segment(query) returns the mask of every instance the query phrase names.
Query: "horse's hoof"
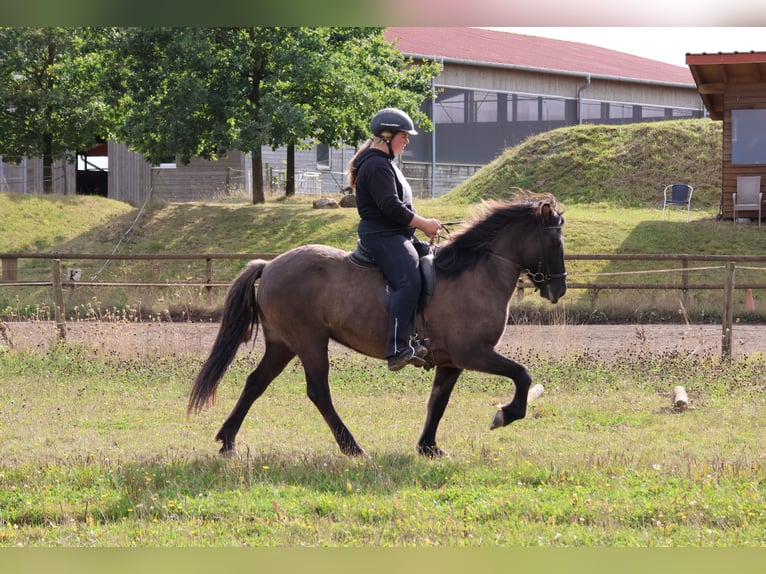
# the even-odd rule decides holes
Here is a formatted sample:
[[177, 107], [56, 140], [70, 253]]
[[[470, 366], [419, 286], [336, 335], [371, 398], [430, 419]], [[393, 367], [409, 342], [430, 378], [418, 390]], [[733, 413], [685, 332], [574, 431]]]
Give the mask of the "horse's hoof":
[[346, 456], [353, 458], [370, 458], [366, 451], [357, 445], [355, 445], [352, 447], [343, 448], [342, 451]]
[[505, 414], [502, 409], [498, 409], [494, 417], [490, 426], [490, 431], [507, 425]]
[[418, 447], [419, 454], [432, 459], [443, 458], [450, 458], [450, 454], [435, 445], [431, 446], [422, 446]]
[[222, 447], [219, 451], [219, 456], [224, 459], [232, 459], [239, 458], [238, 450], [233, 446], [228, 448]]

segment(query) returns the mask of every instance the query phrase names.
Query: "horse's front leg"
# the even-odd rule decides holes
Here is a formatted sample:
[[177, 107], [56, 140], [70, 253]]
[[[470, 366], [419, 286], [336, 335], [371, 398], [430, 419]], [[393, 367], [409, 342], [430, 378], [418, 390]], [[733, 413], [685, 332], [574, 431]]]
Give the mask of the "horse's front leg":
[[438, 426], [448, 403], [455, 384], [463, 369], [448, 367], [437, 367], [432, 388], [427, 407], [427, 416], [423, 430], [417, 444], [417, 449], [420, 454], [434, 458], [447, 456], [446, 452], [439, 448], [436, 442], [436, 434]]
[[532, 380], [528, 369], [523, 365], [503, 356], [490, 348], [468, 349], [461, 357], [453, 357], [453, 362], [468, 370], [473, 370], [506, 377], [512, 379], [515, 385], [515, 392], [511, 401], [504, 405], [500, 405], [490, 425], [490, 429], [495, 429], [509, 424], [526, 416], [528, 393]]
[[528, 398], [528, 394], [532, 379], [528, 369], [523, 365], [509, 359], [502, 357], [509, 363], [512, 374], [508, 375], [515, 382], [515, 392], [512, 400], [508, 403], [504, 405], [500, 405], [490, 425], [490, 430], [505, 426], [517, 420], [525, 418], [527, 409]]

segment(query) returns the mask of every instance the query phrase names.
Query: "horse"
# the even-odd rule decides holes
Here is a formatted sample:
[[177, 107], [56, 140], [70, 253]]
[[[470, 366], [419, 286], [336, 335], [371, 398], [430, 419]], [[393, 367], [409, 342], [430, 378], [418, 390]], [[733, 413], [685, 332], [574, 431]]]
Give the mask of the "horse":
[[[341, 452], [348, 456], [367, 456], [335, 409], [330, 392], [328, 346], [330, 339], [369, 357], [384, 359], [387, 318], [385, 282], [379, 268], [362, 268], [350, 261], [348, 252], [327, 245], [309, 244], [286, 251], [269, 261], [258, 259], [249, 262], [234, 279], [226, 298], [219, 329], [209, 355], [192, 384], [186, 415], [202, 410], [214, 403], [217, 386], [233, 361], [239, 346], [257, 336], [260, 325], [265, 341], [264, 355], [246, 380], [243, 391], [214, 439], [222, 443], [220, 456], [236, 455], [235, 438], [250, 408], [296, 355], [302, 363], [309, 397], [328, 425]], [[495, 351], [508, 321], [508, 304], [523, 272], [543, 298], [555, 303], [567, 292], [562, 229], [564, 219], [552, 195], [530, 194], [512, 201], [485, 202], [483, 213], [454, 232], [434, 250], [435, 285], [428, 305], [417, 312], [416, 325], [419, 335], [429, 341], [426, 369], [436, 368], [424, 426], [417, 443], [417, 452], [430, 458], [447, 456], [436, 442], [437, 429], [458, 378], [465, 369], [511, 378], [516, 388], [511, 402], [499, 406], [489, 427], [493, 430], [525, 417], [531, 377], [527, 368]]]

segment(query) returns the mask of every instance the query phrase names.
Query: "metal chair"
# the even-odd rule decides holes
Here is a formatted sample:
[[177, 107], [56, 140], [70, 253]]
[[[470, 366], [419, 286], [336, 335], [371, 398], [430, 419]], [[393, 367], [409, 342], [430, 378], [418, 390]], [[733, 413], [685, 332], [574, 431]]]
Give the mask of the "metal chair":
[[679, 205], [685, 205], [687, 208], [687, 222], [690, 221], [690, 214], [691, 200], [694, 189], [693, 186], [686, 184], [680, 184], [676, 183], [665, 186], [663, 192], [664, 198], [662, 218], [664, 221], [666, 214], [666, 210], [668, 206]]
[[737, 191], [732, 194], [733, 202], [733, 215], [734, 223], [737, 224], [738, 214], [739, 211], [758, 211], [758, 225], [761, 226], [761, 211], [762, 195], [761, 188], [761, 176], [737, 176]]

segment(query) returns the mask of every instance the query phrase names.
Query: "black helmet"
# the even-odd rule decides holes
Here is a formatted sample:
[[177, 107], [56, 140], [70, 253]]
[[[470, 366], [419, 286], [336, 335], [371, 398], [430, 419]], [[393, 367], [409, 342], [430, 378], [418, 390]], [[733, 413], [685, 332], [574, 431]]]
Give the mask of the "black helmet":
[[401, 110], [396, 108], [385, 108], [377, 112], [372, 119], [370, 125], [372, 134], [379, 137], [383, 131], [389, 131], [394, 133], [401, 132], [405, 132], [415, 136], [417, 132], [414, 128], [414, 123], [408, 114]]

